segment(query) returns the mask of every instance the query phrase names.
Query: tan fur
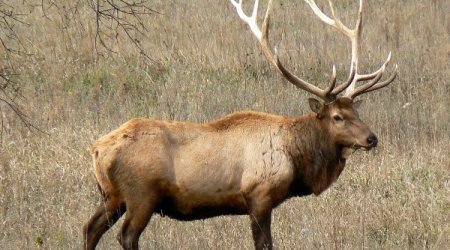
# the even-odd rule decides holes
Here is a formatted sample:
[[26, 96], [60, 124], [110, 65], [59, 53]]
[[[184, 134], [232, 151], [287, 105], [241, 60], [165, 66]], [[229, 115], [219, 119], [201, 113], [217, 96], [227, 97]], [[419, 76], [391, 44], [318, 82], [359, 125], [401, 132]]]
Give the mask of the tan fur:
[[[350, 99], [341, 97], [336, 102], [322, 106], [320, 114], [313, 113], [293, 119], [275, 115], [248, 111], [232, 114], [221, 119], [204, 124], [172, 121], [162, 121], [146, 119], [132, 119], [119, 128], [104, 136], [94, 143], [91, 150], [96, 178], [101, 189], [105, 194], [106, 205], [100, 205], [96, 213], [85, 227], [85, 248], [90, 249], [94, 248], [102, 234], [113, 224], [105, 225], [106, 216], [116, 215], [114, 222], [127, 210], [127, 217], [118, 239], [124, 248], [136, 248], [139, 236], [153, 212], [181, 220], [192, 220], [227, 214], [251, 214], [252, 228], [256, 248], [271, 247], [270, 228], [270, 215], [272, 209], [290, 197], [321, 193], [337, 179], [346, 164], [342, 153], [356, 143], [361, 146], [370, 147], [362, 143], [371, 133], [365, 124], [360, 121]], [[347, 123], [336, 123], [332, 117], [337, 114], [345, 118]], [[120, 213], [114, 213], [120, 208]]]
[[[269, 181], [278, 185], [285, 176], [292, 176], [292, 170], [288, 168], [276, 169], [278, 174], [273, 173], [271, 168], [267, 168], [268, 162], [284, 167], [288, 162], [287, 156], [280, 153], [284, 146], [284, 139], [278, 135], [282, 133], [281, 128], [293, 122], [287, 118], [254, 112], [243, 112], [234, 114], [208, 124], [197, 124], [169, 121], [157, 121], [145, 119], [134, 119], [97, 141], [92, 147], [96, 177], [101, 187], [106, 193], [123, 196], [119, 181], [123, 178], [137, 178], [136, 182], [161, 183], [166, 192], [174, 193], [180, 202], [180, 208], [184, 211], [190, 211], [197, 203], [212, 202], [219, 196], [237, 195], [240, 200], [242, 194], [246, 194], [252, 191], [253, 187], [263, 181]], [[126, 176], [119, 176], [122, 172], [126, 168]], [[198, 197], [199, 201], [184, 197]], [[270, 134], [274, 134], [274, 139], [266, 136]], [[251, 166], [247, 167], [248, 162], [252, 162]], [[238, 138], [248, 138], [242, 141]], [[232, 157], [240, 154], [242, 157]]]

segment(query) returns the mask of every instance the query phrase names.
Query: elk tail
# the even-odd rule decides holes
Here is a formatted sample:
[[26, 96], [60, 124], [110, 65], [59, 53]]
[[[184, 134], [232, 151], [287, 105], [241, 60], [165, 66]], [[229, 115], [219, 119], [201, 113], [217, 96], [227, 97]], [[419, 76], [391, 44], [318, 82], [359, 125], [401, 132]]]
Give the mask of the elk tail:
[[101, 186], [98, 182], [97, 180], [97, 186], [100, 193], [102, 197], [102, 199], [105, 203], [108, 199], [108, 196], [106, 192], [103, 190]]

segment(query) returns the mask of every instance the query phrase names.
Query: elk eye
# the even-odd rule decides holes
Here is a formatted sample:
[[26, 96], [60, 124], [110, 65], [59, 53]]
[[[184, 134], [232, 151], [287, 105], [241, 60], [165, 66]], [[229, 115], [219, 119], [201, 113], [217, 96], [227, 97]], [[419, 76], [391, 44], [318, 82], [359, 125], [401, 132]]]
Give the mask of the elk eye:
[[334, 115], [333, 118], [334, 120], [340, 122], [344, 120], [342, 116], [338, 115]]

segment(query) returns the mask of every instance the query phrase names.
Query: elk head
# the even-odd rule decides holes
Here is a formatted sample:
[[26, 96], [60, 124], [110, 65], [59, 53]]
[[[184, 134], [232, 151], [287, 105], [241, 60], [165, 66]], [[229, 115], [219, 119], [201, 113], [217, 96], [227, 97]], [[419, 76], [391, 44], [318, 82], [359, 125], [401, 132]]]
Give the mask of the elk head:
[[377, 146], [378, 140], [376, 136], [364, 122], [360, 120], [357, 110], [358, 107], [362, 101], [361, 100], [355, 101], [346, 97], [340, 97], [331, 103], [325, 104], [313, 98], [309, 99], [310, 108], [312, 109], [320, 123], [325, 126], [334, 144], [339, 146], [343, 151], [343, 157], [345, 158], [354, 150], [361, 148], [368, 150]]
[[[358, 69], [359, 44], [362, 28], [362, 13], [364, 1], [360, 0], [358, 16], [355, 27], [351, 29], [347, 27], [336, 17], [332, 2], [329, 1], [332, 17], [327, 16], [316, 4], [313, 0], [305, 0], [320, 20], [336, 29], [350, 39], [351, 45], [351, 60], [349, 77], [345, 82], [337, 83], [336, 76], [336, 69], [333, 65], [332, 78], [330, 83], [326, 89], [322, 89], [296, 76], [282, 65], [278, 57], [276, 48], [272, 49], [268, 40], [270, 21], [272, 10], [272, 0], [269, 0], [268, 6], [262, 26], [262, 30], [258, 27], [257, 20], [258, 5], [260, 1], [256, 0], [255, 2], [251, 16], [247, 16], [242, 9], [242, 0], [238, 2], [234, 0], [230, 0], [236, 9], [239, 16], [244, 22], [248, 24], [252, 32], [258, 40], [265, 56], [287, 80], [297, 87], [306, 91], [320, 98], [322, 101], [312, 98], [309, 99], [311, 110], [315, 113], [322, 124], [327, 127], [330, 134], [335, 143], [344, 148], [350, 148], [354, 149], [363, 148], [367, 150], [376, 146], [378, 141], [374, 133], [371, 132], [368, 126], [361, 121], [355, 108], [359, 105], [359, 101], [354, 101], [357, 96], [382, 88], [388, 85], [395, 79], [397, 72], [397, 65], [393, 74], [383, 81], [380, 81], [391, 58], [391, 53], [388, 54], [387, 58], [380, 68], [374, 72], [366, 74], [359, 74]], [[360, 82], [365, 82], [359, 86], [355, 85]]]

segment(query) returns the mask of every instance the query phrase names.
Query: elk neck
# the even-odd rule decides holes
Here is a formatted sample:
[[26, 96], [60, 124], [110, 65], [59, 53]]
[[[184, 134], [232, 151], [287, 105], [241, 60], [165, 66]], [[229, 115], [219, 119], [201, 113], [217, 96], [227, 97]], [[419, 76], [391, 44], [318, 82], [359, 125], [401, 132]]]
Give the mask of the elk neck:
[[334, 142], [328, 128], [324, 122], [318, 119], [314, 113], [312, 113], [296, 118], [291, 128], [290, 143], [290, 148], [289, 152], [293, 161], [295, 177], [290, 189], [290, 196], [301, 196], [313, 193], [318, 195], [328, 188], [339, 176], [343, 170], [345, 165], [345, 160], [342, 156], [342, 149], [338, 144]]

